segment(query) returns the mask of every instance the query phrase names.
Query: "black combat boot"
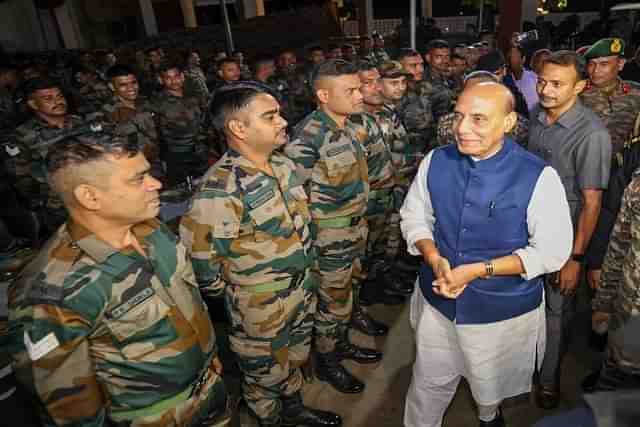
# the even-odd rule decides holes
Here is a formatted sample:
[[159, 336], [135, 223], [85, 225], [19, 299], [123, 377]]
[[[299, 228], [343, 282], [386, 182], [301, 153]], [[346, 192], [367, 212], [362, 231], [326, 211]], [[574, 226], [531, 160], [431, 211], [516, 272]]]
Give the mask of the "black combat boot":
[[370, 364], [379, 362], [382, 358], [382, 353], [374, 349], [370, 349], [357, 346], [353, 344], [349, 341], [348, 334], [345, 332], [342, 337], [336, 344], [334, 352], [337, 361], [341, 361], [347, 359], [354, 361], [361, 364]]
[[319, 380], [327, 382], [332, 385], [335, 389], [343, 393], [347, 393], [351, 394], [360, 393], [364, 390], [365, 385], [359, 380], [348, 372], [338, 361], [334, 353], [316, 353], [316, 365], [315, 372], [316, 376]]
[[351, 326], [364, 334], [371, 336], [383, 336], [388, 333], [389, 329], [386, 325], [373, 319], [360, 304], [360, 293], [355, 295], [351, 320]]
[[282, 410], [281, 415], [283, 427], [292, 427], [296, 426], [303, 427], [337, 427], [342, 425], [342, 420], [340, 416], [331, 412], [314, 409], [304, 406], [301, 395], [298, 392], [291, 396], [282, 398]]

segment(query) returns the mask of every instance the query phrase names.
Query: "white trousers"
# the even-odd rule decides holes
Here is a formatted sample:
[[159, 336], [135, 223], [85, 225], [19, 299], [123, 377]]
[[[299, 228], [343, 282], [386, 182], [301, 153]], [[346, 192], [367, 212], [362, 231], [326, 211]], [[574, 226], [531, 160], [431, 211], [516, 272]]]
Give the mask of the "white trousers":
[[544, 304], [530, 312], [508, 320], [482, 325], [459, 325], [449, 320], [426, 301], [418, 284], [411, 300], [410, 321], [416, 337], [416, 357], [411, 384], [406, 397], [404, 423], [406, 427], [441, 427], [443, 416], [455, 393], [461, 377], [465, 377], [469, 384], [473, 396], [479, 408], [480, 417], [490, 419], [500, 402], [506, 398], [516, 396], [530, 391], [537, 358], [539, 365], [544, 354], [545, 338], [545, 325]]

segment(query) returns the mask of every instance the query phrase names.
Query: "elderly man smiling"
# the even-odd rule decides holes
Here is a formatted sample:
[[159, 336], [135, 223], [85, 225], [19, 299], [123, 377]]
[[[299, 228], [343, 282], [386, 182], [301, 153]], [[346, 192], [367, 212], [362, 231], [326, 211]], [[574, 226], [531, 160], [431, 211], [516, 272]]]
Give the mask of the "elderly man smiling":
[[454, 127], [457, 143], [433, 150], [422, 163], [401, 210], [403, 233], [411, 253], [424, 257], [418, 285], [412, 298], [410, 319], [416, 334], [417, 354], [405, 409], [405, 426], [439, 426], [462, 376], [466, 377], [478, 407], [480, 426], [505, 426], [499, 405], [506, 398], [530, 391], [536, 359], [544, 351], [545, 329], [542, 275], [559, 269], [567, 259], [571, 251], [572, 231], [567, 200], [556, 172], [504, 135], [515, 125], [514, 99], [509, 90], [499, 83], [483, 82], [464, 89], [456, 105]]

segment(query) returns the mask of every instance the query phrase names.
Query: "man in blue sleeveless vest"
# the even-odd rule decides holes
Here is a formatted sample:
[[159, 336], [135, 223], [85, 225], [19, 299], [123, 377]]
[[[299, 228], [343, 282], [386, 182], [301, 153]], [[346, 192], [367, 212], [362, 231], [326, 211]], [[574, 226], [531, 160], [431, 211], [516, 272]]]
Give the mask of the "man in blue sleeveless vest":
[[542, 275], [559, 269], [569, 257], [573, 237], [568, 204], [557, 173], [504, 135], [515, 125], [514, 98], [506, 87], [498, 83], [485, 82], [466, 87], [456, 104], [454, 126], [456, 144], [435, 149], [424, 159], [401, 210], [402, 228], [410, 253], [424, 256], [418, 285], [412, 298], [410, 320], [416, 335], [417, 355], [405, 408], [404, 426], [440, 427], [444, 413], [454, 395], [461, 376], [466, 377], [478, 407], [480, 426], [505, 426], [499, 406], [503, 399], [531, 391], [532, 373], [544, 350], [545, 328]]

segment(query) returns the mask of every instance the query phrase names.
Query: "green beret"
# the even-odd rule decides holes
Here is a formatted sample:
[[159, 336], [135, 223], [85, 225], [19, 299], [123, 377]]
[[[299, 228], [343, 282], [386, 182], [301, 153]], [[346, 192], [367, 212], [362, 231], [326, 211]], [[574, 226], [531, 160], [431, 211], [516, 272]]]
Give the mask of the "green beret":
[[624, 40], [617, 38], [606, 38], [598, 41], [592, 45], [590, 49], [585, 52], [584, 57], [586, 61], [593, 59], [602, 57], [615, 56], [624, 56], [625, 45]]

